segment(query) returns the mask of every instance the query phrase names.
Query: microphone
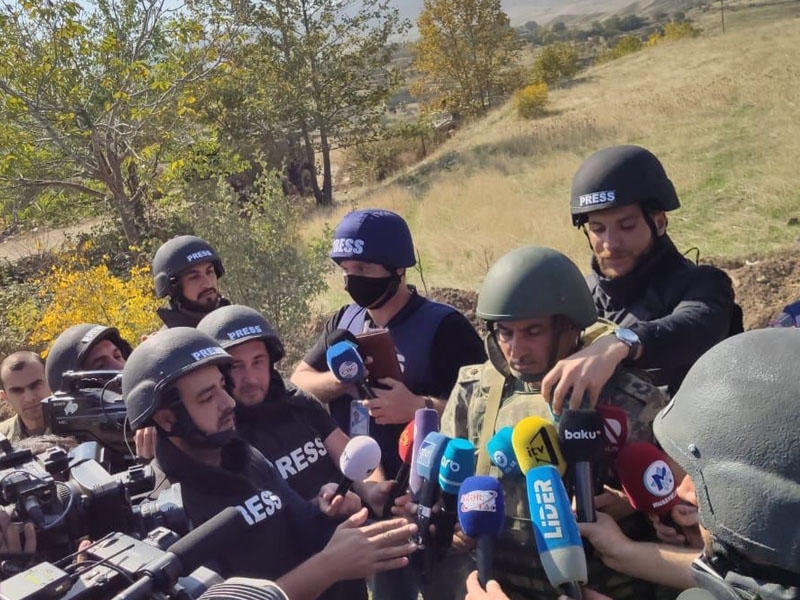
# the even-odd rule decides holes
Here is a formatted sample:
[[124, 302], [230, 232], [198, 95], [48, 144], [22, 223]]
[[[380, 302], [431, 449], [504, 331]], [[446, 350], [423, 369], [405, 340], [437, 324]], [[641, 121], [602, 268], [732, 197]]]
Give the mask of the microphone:
[[340, 457], [339, 463], [343, 476], [336, 490], [335, 495], [344, 495], [350, 488], [354, 481], [362, 481], [374, 472], [380, 463], [381, 457], [381, 451], [377, 442], [371, 437], [362, 435], [351, 438], [344, 448]]
[[362, 359], [355, 346], [344, 339], [332, 345], [326, 350], [326, 361], [330, 370], [339, 381], [348, 384], [354, 384], [363, 397], [372, 399], [376, 397], [374, 393], [365, 382], [365, 367]]
[[270, 580], [239, 577], [232, 577], [210, 587], [198, 597], [198, 600], [289, 600], [283, 590]]
[[624, 491], [633, 508], [647, 514], [658, 515], [665, 524], [676, 527], [670, 516], [671, 509], [680, 502], [676, 490], [676, 479], [666, 459], [666, 455], [654, 445], [642, 442], [632, 442], [623, 447], [616, 460], [616, 470]]
[[359, 345], [356, 336], [350, 331], [345, 329], [337, 328], [330, 332], [326, 337], [326, 347], [329, 348], [339, 342], [344, 341], [348, 342], [357, 349]]
[[603, 430], [604, 454], [606, 459], [609, 464], [613, 463], [617, 456], [621, 448], [625, 445], [628, 435], [628, 420], [627, 413], [620, 407], [608, 405], [597, 405], [596, 410], [603, 420]]
[[438, 489], [438, 473], [442, 458], [450, 438], [437, 432], [430, 432], [423, 440], [419, 450], [416, 462], [416, 468], [419, 475], [422, 479], [422, 484], [419, 495], [417, 513], [419, 547], [423, 549], [429, 544], [430, 540], [429, 526], [431, 521], [432, 508], [435, 502]]
[[532, 468], [547, 464], [555, 466], [563, 476], [566, 471], [567, 464], [562, 454], [554, 425], [542, 417], [530, 416], [519, 421], [512, 431], [512, 444], [516, 458], [523, 474]]
[[504, 475], [508, 475], [519, 472], [519, 465], [514, 452], [512, 441], [512, 428], [508, 426], [497, 431], [487, 444], [487, 449], [491, 462], [502, 471]]
[[492, 577], [493, 547], [494, 540], [502, 531], [505, 519], [503, 491], [498, 480], [489, 476], [471, 476], [464, 480], [460, 488], [458, 499], [458, 519], [464, 533], [477, 541], [477, 564], [480, 584], [484, 587]]
[[155, 591], [167, 592], [177, 581], [180, 576], [192, 572], [208, 560], [219, 554], [220, 549], [228, 546], [247, 531], [251, 525], [243, 509], [236, 507], [228, 507], [170, 546], [165, 553], [142, 568], [143, 575], [133, 584], [115, 596], [113, 600], [148, 600]]
[[577, 524], [571, 512], [571, 504], [557, 469], [551, 465], [543, 465], [531, 469], [525, 474], [530, 512], [536, 547], [547, 578], [554, 588], [572, 598], [580, 600], [581, 596], [580, 585], [588, 582], [586, 559], [583, 546]]
[[409, 479], [412, 463], [412, 455], [414, 436], [415, 421], [411, 420], [406, 426], [401, 433], [398, 442], [398, 453], [402, 462], [394, 479], [397, 482], [391, 490], [383, 507], [382, 516], [390, 516], [390, 512], [395, 500], [404, 493], [409, 483]]
[[603, 421], [600, 415], [594, 410], [582, 409], [573, 410], [568, 408], [563, 413], [559, 423], [559, 438], [564, 456], [567, 462], [571, 467], [574, 480], [574, 484], [577, 518], [578, 522], [592, 522], [596, 521], [594, 506], [594, 491], [592, 469], [592, 463], [601, 460], [604, 446]]
[[439, 417], [438, 412], [434, 409], [422, 408], [415, 411], [411, 465], [411, 469], [409, 475], [409, 487], [412, 497], [416, 501], [418, 499], [422, 484], [422, 480], [416, 466], [420, 447], [428, 434], [439, 430]]
[[436, 520], [436, 545], [439, 550], [444, 550], [451, 546], [457, 515], [457, 500], [460, 487], [466, 478], [475, 475], [475, 447], [468, 440], [461, 438], [454, 438], [449, 441], [442, 456], [438, 473], [438, 482], [441, 489], [442, 509]]

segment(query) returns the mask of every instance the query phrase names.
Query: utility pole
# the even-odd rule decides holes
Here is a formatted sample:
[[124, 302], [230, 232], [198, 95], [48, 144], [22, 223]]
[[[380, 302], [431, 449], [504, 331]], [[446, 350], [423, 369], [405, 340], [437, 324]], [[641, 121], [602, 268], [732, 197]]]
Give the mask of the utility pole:
[[725, 33], [725, 29], [724, 10], [724, 0], [720, 0], [721, 19], [722, 31], [723, 35]]

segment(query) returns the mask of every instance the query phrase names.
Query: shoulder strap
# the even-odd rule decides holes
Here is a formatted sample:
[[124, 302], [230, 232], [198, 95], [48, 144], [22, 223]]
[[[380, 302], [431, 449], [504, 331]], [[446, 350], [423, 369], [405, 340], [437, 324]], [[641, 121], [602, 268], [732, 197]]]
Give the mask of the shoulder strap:
[[481, 377], [481, 386], [485, 383], [489, 385], [489, 390], [481, 432], [479, 438], [479, 444], [477, 461], [475, 471], [476, 475], [487, 475], [491, 466], [490, 459], [487, 449], [488, 443], [493, 436], [494, 430], [500, 407], [503, 392], [505, 385], [505, 376], [494, 368], [489, 368], [484, 371], [486, 377]]

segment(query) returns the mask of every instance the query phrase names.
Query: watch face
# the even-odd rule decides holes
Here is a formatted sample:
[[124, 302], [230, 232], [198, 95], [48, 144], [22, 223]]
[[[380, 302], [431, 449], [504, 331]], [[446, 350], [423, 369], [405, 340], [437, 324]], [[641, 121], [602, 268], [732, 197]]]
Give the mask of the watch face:
[[626, 328], [618, 328], [615, 332], [616, 337], [620, 340], [629, 345], [637, 344], [641, 342], [640, 341], [637, 334], [631, 330]]

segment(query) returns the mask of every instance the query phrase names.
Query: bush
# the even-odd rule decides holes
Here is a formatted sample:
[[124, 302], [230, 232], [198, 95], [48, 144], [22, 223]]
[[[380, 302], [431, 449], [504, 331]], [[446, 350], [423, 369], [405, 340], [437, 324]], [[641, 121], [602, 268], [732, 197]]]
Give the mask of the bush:
[[680, 22], [671, 22], [665, 25], [664, 30], [664, 38], [671, 41], [686, 38], [691, 38], [698, 37], [702, 31], [685, 20]]
[[520, 117], [528, 119], [537, 117], [544, 114], [546, 105], [548, 100], [548, 88], [547, 84], [543, 82], [531, 84], [514, 93], [513, 100], [517, 113]]
[[555, 43], [545, 47], [536, 58], [533, 68], [532, 77], [534, 82], [542, 82], [551, 85], [561, 80], [573, 77], [579, 71], [579, 57], [577, 49], [567, 43]]

